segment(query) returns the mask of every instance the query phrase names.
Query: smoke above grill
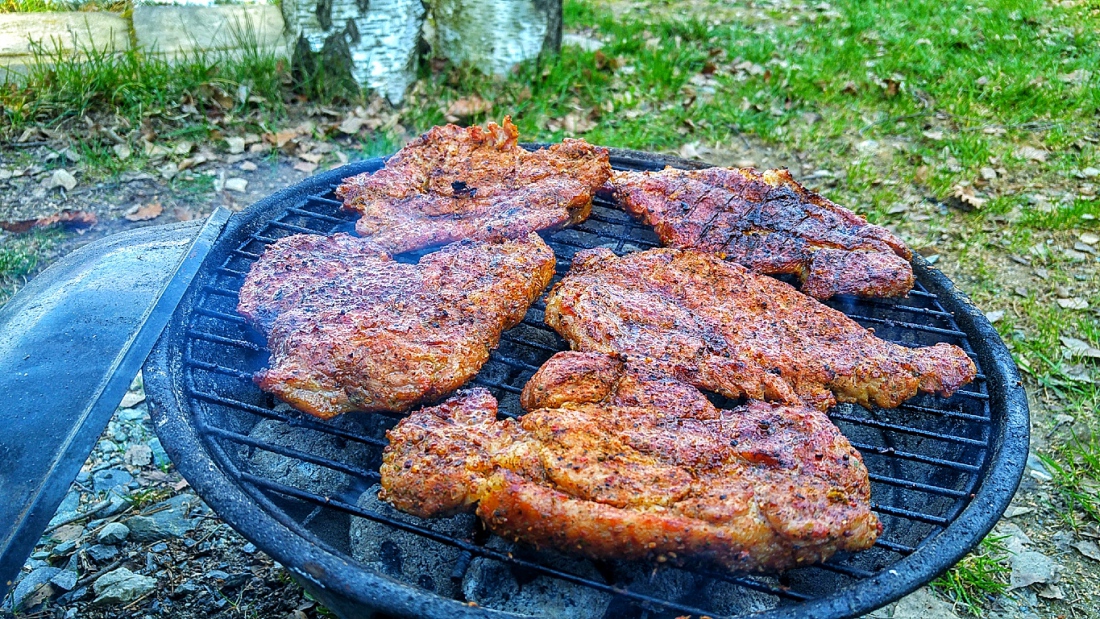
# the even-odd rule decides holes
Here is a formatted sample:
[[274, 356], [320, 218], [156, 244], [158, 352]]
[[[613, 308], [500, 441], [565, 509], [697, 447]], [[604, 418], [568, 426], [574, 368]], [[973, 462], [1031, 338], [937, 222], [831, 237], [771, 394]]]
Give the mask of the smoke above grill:
[[[871, 476], [873, 506], [886, 528], [873, 549], [774, 577], [728, 573], [706, 567], [586, 560], [527, 547], [490, 535], [472, 515], [425, 521], [397, 511], [377, 498], [378, 470], [386, 432], [401, 416], [350, 412], [326, 424], [298, 412], [257, 389], [251, 375], [268, 362], [264, 341], [234, 310], [243, 277], [268, 243], [288, 234], [346, 232], [356, 216], [343, 210], [331, 192], [343, 177], [380, 167], [379, 159], [320, 176], [263, 201], [231, 222], [145, 367], [157, 433], [182, 473], [224, 519], [286, 566], [331, 608], [345, 614], [375, 610], [410, 616], [485, 616], [486, 609], [544, 617], [737, 616], [761, 611], [777, 617], [815, 610], [817, 616], [850, 616], [884, 605], [932, 578], [980, 540], [1001, 514], [1018, 482], [1027, 447], [1027, 405], [1007, 352], [981, 314], [967, 305], [945, 278], [917, 260], [918, 285], [908, 298], [888, 302], [842, 297], [828, 302], [887, 340], [911, 347], [947, 342], [964, 348], [980, 368], [978, 379], [948, 399], [921, 394], [893, 411], [840, 405], [829, 416], [862, 454]], [[508, 332], [474, 381], [496, 395], [502, 415], [519, 416], [521, 388], [544, 361], [568, 345], [544, 324], [541, 299], [522, 323]], [[606, 247], [620, 254], [657, 246], [653, 233], [600, 197], [588, 222], [543, 235], [558, 256], [558, 280], [581, 248]], [[617, 169], [659, 169], [668, 161], [638, 153], [620, 152], [611, 158]]]

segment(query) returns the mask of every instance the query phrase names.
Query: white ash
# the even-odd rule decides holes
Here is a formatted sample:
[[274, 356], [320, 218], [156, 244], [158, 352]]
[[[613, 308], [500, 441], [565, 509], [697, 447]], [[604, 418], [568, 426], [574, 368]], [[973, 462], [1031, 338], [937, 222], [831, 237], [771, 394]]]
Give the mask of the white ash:
[[[337, 496], [349, 489], [355, 481], [350, 475], [321, 465], [258, 448], [240, 446], [239, 453], [249, 472], [273, 481], [323, 496]], [[357, 467], [362, 467], [369, 458], [369, 451], [363, 444], [319, 431], [290, 425], [281, 421], [266, 419], [260, 421], [249, 433], [250, 438], [269, 444], [292, 449]]]
[[[466, 599], [483, 607], [526, 615], [533, 609], [539, 609], [542, 616], [564, 619], [577, 619], [603, 616], [612, 600], [612, 596], [596, 589], [562, 580], [489, 559], [476, 558], [471, 563], [463, 580], [462, 589]], [[485, 547], [551, 566], [559, 570], [600, 582], [605, 582], [590, 561], [551, 552], [538, 552], [494, 536]]]
[[[364, 518], [352, 517], [350, 533], [352, 555], [367, 567], [447, 597], [454, 597], [458, 588], [450, 576], [462, 553], [460, 549], [431, 540], [422, 536]], [[377, 497], [380, 485], [374, 485], [361, 495], [357, 506], [385, 517], [420, 526], [453, 538], [471, 538], [476, 526], [476, 517], [472, 514], [461, 514], [447, 518], [421, 519], [399, 511]]]

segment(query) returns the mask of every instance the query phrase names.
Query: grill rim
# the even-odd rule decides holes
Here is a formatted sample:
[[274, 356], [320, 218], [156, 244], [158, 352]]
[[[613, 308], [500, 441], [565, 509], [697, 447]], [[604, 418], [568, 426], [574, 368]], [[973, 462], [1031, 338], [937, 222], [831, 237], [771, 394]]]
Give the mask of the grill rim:
[[[506, 617], [512, 614], [463, 604], [378, 573], [371, 573], [300, 536], [258, 505], [252, 495], [214, 464], [217, 459], [208, 452], [191, 417], [184, 393], [181, 349], [186, 340], [186, 327], [202, 285], [192, 285], [144, 366], [155, 430], [179, 471], [223, 519], [313, 588], [339, 596], [342, 601], [394, 614], [416, 616]], [[820, 598], [772, 609], [755, 616], [771, 619], [783, 617], [854, 617], [888, 604], [919, 588], [955, 564], [993, 528], [1014, 494], [1023, 472], [1029, 441], [1029, 420], [1027, 400], [1012, 356], [989, 321], [949, 279], [918, 256], [913, 257], [914, 272], [966, 334], [986, 376], [990, 403], [990, 437], [982, 475], [968, 505], [944, 528], [889, 569]], [[339, 183], [344, 177], [382, 168], [383, 157], [350, 164], [314, 177], [269, 196], [231, 218], [209, 259], [212, 264], [222, 253], [279, 216], [294, 202]], [[635, 151], [611, 149], [613, 163], [702, 168], [708, 165]]]

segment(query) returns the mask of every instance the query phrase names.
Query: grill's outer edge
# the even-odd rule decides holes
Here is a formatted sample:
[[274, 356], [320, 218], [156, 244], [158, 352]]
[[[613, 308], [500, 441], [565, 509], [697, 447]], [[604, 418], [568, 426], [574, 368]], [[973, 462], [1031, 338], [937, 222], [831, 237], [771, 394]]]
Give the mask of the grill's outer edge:
[[[185, 329], [202, 282], [195, 280], [146, 363], [144, 377], [148, 386], [155, 429], [180, 472], [221, 517], [312, 588], [391, 614], [416, 617], [515, 617], [510, 613], [466, 605], [376, 573], [371, 573], [295, 534], [272, 515], [258, 509], [252, 497], [215, 465], [190, 417], [183, 394], [179, 332]], [[1013, 358], [988, 320], [949, 279], [918, 256], [913, 257], [914, 271], [968, 336], [989, 381], [992, 443], [989, 448], [981, 481], [969, 504], [947, 527], [890, 570], [841, 590], [841, 594], [755, 614], [761, 619], [855, 617], [895, 601], [938, 576], [963, 557], [992, 529], [1011, 500], [1022, 476], [1029, 443], [1029, 417], [1026, 397]], [[222, 235], [223, 243], [211, 253], [210, 262], [223, 258], [236, 241], [260, 229], [282, 212], [281, 206], [339, 182], [347, 176], [381, 168], [385, 160], [380, 158], [359, 162], [322, 174], [263, 199], [232, 218]], [[673, 165], [679, 167], [707, 167], [703, 164], [612, 148], [612, 156], [629, 164]]]

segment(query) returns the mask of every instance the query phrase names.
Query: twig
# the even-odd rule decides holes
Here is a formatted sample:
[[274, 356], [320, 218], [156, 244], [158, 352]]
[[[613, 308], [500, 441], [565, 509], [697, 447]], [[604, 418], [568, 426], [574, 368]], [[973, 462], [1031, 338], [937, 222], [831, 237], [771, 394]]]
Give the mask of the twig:
[[108, 499], [94, 505], [87, 511], [75, 514], [62, 520], [55, 524], [48, 527], [43, 533], [43, 535], [50, 533], [61, 527], [71, 523], [91, 516], [108, 507], [111, 503]]
[[157, 592], [156, 587], [145, 594], [137, 598], [125, 606], [124, 605], [123, 610], [130, 610], [134, 607], [140, 602], [141, 602], [152, 595]]
[[78, 581], [74, 587], [74, 590], [92, 583], [97, 577], [101, 575], [117, 568], [127, 561], [129, 557], [119, 559], [98, 570], [94, 573]]

